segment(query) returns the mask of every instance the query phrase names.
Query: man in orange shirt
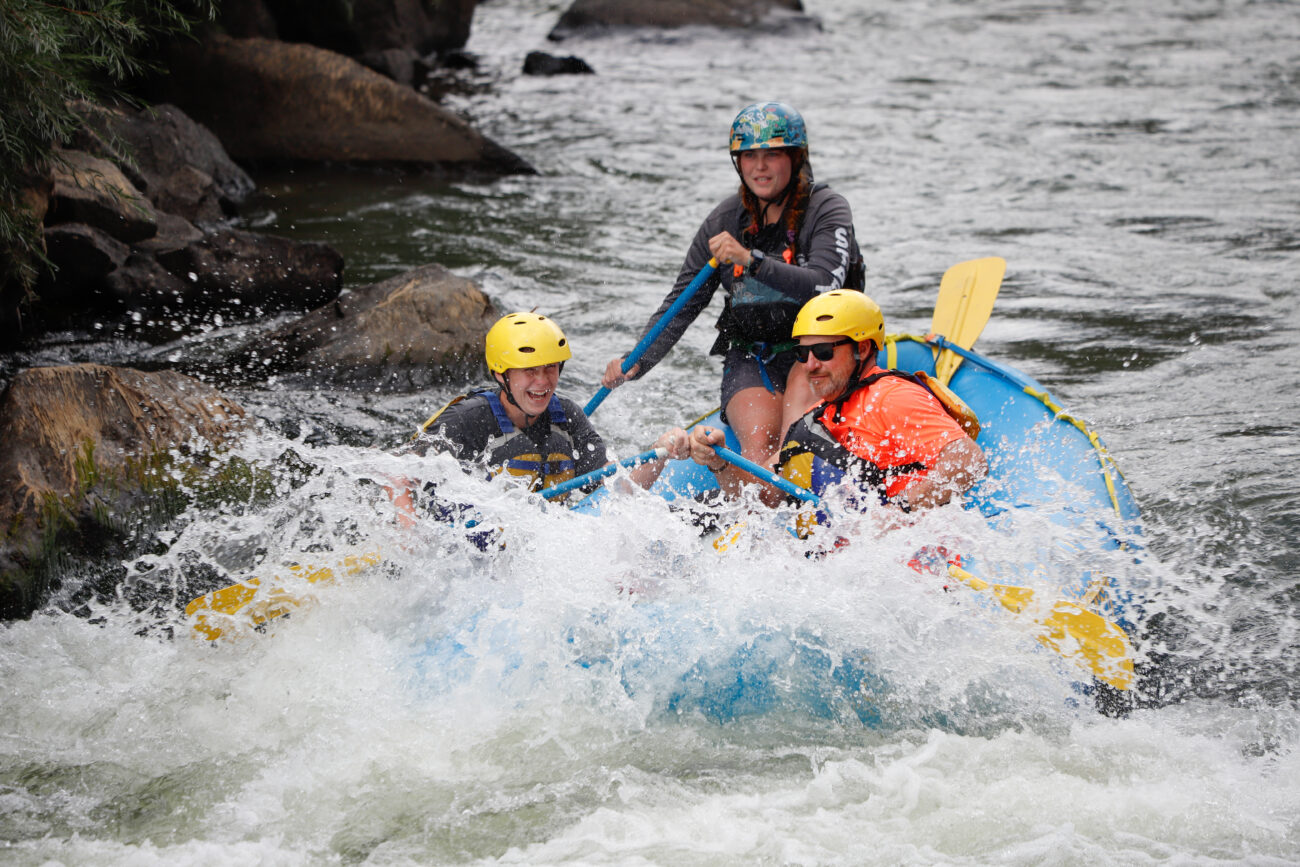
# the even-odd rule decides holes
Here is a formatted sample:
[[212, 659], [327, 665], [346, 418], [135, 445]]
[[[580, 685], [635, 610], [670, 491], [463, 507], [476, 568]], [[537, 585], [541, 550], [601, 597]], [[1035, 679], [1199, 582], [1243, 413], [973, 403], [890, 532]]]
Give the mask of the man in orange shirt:
[[[955, 494], [965, 491], [988, 472], [984, 453], [963, 427], [958, 409], [950, 409], [927, 384], [913, 376], [880, 368], [876, 361], [884, 343], [884, 321], [879, 306], [859, 291], [835, 290], [814, 297], [802, 307], [793, 328], [798, 362], [804, 365], [810, 386], [820, 402], [788, 428], [776, 466], [781, 475], [821, 496], [830, 486], [850, 482], [855, 491], [907, 510], [944, 505]], [[724, 462], [711, 448], [725, 441], [721, 430], [701, 427], [692, 434], [692, 457], [713, 471], [725, 493], [735, 494], [752, 477]], [[785, 495], [766, 485], [761, 495], [768, 505], [777, 505]]]

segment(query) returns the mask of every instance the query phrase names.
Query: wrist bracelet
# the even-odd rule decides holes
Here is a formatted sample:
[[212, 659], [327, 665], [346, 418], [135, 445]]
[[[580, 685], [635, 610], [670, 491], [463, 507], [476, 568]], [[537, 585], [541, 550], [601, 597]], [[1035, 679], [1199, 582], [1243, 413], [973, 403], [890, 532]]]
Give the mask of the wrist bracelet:
[[709, 469], [711, 473], [716, 474], [723, 471], [727, 468], [728, 464], [724, 459], [718, 467], [705, 466]]

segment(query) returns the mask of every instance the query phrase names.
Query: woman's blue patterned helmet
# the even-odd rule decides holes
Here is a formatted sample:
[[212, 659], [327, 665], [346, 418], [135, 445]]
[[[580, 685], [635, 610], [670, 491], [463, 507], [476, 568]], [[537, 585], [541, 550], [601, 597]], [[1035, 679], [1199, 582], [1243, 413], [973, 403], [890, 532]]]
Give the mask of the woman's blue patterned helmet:
[[743, 151], [770, 148], [795, 148], [807, 150], [808, 144], [805, 124], [800, 114], [788, 105], [778, 102], [754, 103], [742, 109], [732, 124], [729, 150], [734, 154]]

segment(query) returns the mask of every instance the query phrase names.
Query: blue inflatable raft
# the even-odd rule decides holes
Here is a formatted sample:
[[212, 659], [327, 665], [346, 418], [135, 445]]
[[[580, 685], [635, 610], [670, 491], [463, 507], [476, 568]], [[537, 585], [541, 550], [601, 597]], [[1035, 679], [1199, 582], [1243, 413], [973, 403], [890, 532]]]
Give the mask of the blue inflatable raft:
[[[935, 359], [940, 349], [951, 349], [964, 360], [947, 385], [979, 416], [980, 430], [977, 440], [988, 460], [989, 474], [963, 497], [966, 507], [979, 510], [995, 526], [1009, 527], [1019, 512], [1047, 515], [1052, 522], [1078, 531], [1081, 546], [1098, 551], [1121, 549], [1138, 554], [1141, 538], [1140, 512], [1136, 502], [1099, 436], [1080, 420], [1066, 412], [1036, 379], [940, 338], [889, 335], [881, 362], [892, 369], [935, 374]], [[1109, 576], [1085, 568], [1077, 577], [1061, 577], [1059, 589], [1064, 595], [1098, 608], [1131, 631], [1133, 623], [1126, 610], [1132, 600], [1132, 588], [1117, 587]], [[672, 461], [651, 490], [668, 500], [696, 496], [717, 487], [711, 472], [692, 461]], [[692, 424], [726, 429], [729, 447], [739, 451], [739, 443], [715, 411]], [[574, 508], [596, 512], [606, 493], [602, 488]], [[1016, 577], [998, 574], [1001, 581]]]
[[[950, 347], [964, 359], [948, 386], [978, 414], [981, 428], [977, 439], [989, 462], [989, 475], [964, 496], [966, 508], [978, 510], [994, 528], [1016, 533], [1016, 517], [1027, 514], [1066, 527], [1081, 549], [1073, 563], [1088, 563], [1090, 553], [1117, 552], [1136, 559], [1141, 533], [1138, 506], [1097, 434], [1062, 409], [1039, 383], [1024, 374], [943, 340], [904, 336], [888, 336], [883, 360], [893, 369], [934, 374], [937, 350]], [[618, 627], [602, 622], [618, 652], [609, 656], [577, 653], [571, 663], [594, 672], [615, 668], [628, 693], [652, 691], [667, 712], [696, 711], [717, 722], [780, 710], [828, 718], [855, 717], [867, 726], [881, 726], [880, 708], [891, 687], [871, 666], [869, 651], [850, 657], [831, 650], [819, 637], [757, 630], [727, 652], [719, 653], [696, 615], [678, 608], [682, 603], [647, 602]], [[486, 652], [520, 655], [506, 627], [488, 642], [479, 623], [469, 622], [463, 629], [432, 638], [416, 654], [419, 669], [445, 688]], [[1052, 578], [1052, 592], [1100, 614], [1133, 634], [1137, 614], [1134, 588], [1118, 586], [1106, 572], [1085, 567]], [[692, 461], [671, 461], [651, 491], [669, 500], [692, 498], [717, 486], [712, 474]], [[1001, 569], [990, 579], [1014, 585], [1034, 579], [1041, 587], [1043, 571], [1031, 563], [1020, 576]], [[601, 489], [577, 505], [575, 511], [597, 514], [607, 494]], [[715, 412], [694, 423], [724, 428]], [[738, 451], [734, 436], [727, 430], [729, 444]]]

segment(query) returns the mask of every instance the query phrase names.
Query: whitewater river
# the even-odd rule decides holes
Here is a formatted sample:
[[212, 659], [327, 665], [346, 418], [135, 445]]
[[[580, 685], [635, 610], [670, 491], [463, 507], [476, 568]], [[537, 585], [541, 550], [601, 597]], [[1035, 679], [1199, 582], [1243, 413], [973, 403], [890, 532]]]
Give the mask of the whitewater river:
[[[421, 394], [362, 393], [294, 382], [229, 391], [265, 423], [239, 455], [275, 470], [276, 491], [238, 508], [191, 512], [127, 567], [129, 593], [74, 616], [57, 608], [0, 629], [0, 862], [18, 864], [1300, 864], [1300, 557], [1300, 418], [1295, 381], [1300, 372], [1300, 5], [1290, 2], [1012, 2], [804, 0], [823, 29], [762, 36], [698, 32], [545, 42], [563, 3], [490, 0], [477, 9], [470, 48], [482, 65], [450, 104], [539, 168], [539, 176], [471, 184], [362, 172], [263, 174], [246, 225], [337, 246], [354, 287], [433, 261], [475, 278], [504, 310], [537, 308], [561, 321], [575, 347], [561, 389], [584, 403], [609, 357], [626, 349], [671, 282], [698, 221], [736, 182], [724, 149], [731, 117], [754, 99], [784, 98], [806, 116], [815, 171], [851, 202], [874, 295], [894, 332], [925, 333], [942, 271], [961, 260], [994, 255], [1007, 259], [1007, 280], [977, 348], [1030, 374], [1101, 433], [1144, 511], [1144, 562], [1114, 567], [1151, 583], [1139, 706], [1125, 717], [1103, 715], [1010, 621], [900, 565], [918, 545], [943, 534], [979, 539], [982, 527], [958, 509], [817, 561], [776, 532], [720, 555], [657, 498], [624, 497], [598, 520], [528, 503], [514, 490], [465, 478], [441, 459], [413, 469], [387, 452], [464, 383]], [[193, 640], [179, 612], [197, 582], [274, 575], [286, 561], [324, 562], [342, 551], [380, 551], [384, 564], [314, 592], [315, 603], [267, 632], [212, 646]], [[615, 392], [592, 418], [620, 455], [717, 405], [710, 313], [649, 378]], [[376, 479], [416, 471], [478, 505], [487, 526], [504, 526], [506, 547], [482, 552], [439, 524], [400, 530]], [[161, 348], [80, 340], [52, 343], [26, 360], [156, 364], [203, 355], [202, 339]], [[597, 75], [530, 79], [519, 72], [531, 49], [583, 56]], [[876, 702], [867, 710], [825, 667], [859, 667]], [[749, 705], [726, 690], [728, 665], [764, 683]]]

